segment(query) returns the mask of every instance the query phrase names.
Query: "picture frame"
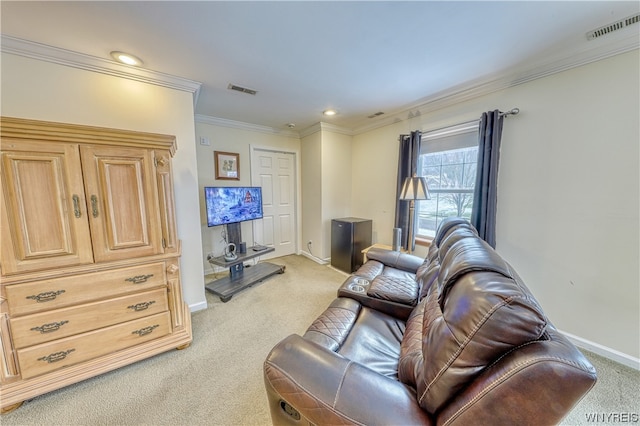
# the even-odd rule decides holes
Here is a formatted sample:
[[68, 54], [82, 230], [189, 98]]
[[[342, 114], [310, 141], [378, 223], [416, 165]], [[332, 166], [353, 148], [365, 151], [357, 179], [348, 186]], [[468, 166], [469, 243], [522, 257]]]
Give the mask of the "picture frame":
[[215, 178], [223, 180], [240, 180], [240, 171], [239, 154], [237, 153], [214, 151]]

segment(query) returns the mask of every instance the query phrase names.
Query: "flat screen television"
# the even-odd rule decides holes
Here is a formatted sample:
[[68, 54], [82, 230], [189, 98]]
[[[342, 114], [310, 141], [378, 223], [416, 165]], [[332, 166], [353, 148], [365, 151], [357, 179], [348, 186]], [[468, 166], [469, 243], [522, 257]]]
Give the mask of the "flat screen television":
[[262, 195], [261, 187], [204, 187], [207, 218], [207, 223], [209, 227], [223, 225], [245, 221], [260, 219], [263, 217]]

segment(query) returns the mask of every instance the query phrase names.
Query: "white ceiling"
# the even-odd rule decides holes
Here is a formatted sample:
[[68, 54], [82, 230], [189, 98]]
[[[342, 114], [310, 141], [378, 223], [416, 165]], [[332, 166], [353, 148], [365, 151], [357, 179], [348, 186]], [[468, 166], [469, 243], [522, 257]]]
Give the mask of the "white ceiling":
[[[587, 41], [586, 32], [640, 12], [639, 1], [492, 1], [357, 1], [353, 2], [327, 1], [265, 1], [253, 2], [231, 1], [104, 1], [41, 2], [1, 1], [1, 34], [109, 60], [111, 50], [127, 51], [141, 58], [148, 69], [202, 83], [196, 103], [196, 114], [281, 129], [294, 122], [298, 131], [322, 121], [347, 129], [360, 129], [448, 96], [498, 84], [509, 85], [619, 51], [623, 39], [637, 48], [640, 23], [592, 41]], [[257, 90], [255, 97], [226, 89], [230, 83]], [[322, 110], [335, 107], [340, 114], [332, 118], [321, 117]], [[386, 113], [373, 120], [366, 117], [379, 111]]]

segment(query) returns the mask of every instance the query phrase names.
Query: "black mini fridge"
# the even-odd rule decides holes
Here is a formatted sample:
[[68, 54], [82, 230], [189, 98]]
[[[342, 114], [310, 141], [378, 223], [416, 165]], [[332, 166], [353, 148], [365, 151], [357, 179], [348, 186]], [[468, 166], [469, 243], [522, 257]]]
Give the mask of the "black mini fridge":
[[351, 273], [358, 269], [363, 263], [363, 250], [372, 245], [372, 220], [352, 217], [347, 218], [333, 219], [331, 229], [331, 265], [336, 268], [347, 273]]

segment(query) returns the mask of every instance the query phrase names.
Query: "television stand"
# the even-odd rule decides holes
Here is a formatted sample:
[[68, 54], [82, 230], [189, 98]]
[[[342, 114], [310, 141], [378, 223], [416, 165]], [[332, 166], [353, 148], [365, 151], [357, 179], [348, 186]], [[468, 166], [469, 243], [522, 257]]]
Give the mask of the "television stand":
[[244, 266], [244, 262], [271, 252], [276, 250], [272, 247], [266, 247], [259, 251], [253, 251], [253, 247], [248, 247], [246, 253], [237, 253], [237, 259], [230, 261], [226, 261], [223, 256], [215, 257], [208, 260], [211, 265], [229, 268], [229, 275], [211, 282], [205, 286], [206, 290], [220, 297], [220, 300], [225, 303], [231, 299], [234, 294], [263, 280], [277, 273], [282, 274], [285, 270], [285, 266], [276, 265], [272, 263], [266, 262], [258, 263], [246, 268]]

